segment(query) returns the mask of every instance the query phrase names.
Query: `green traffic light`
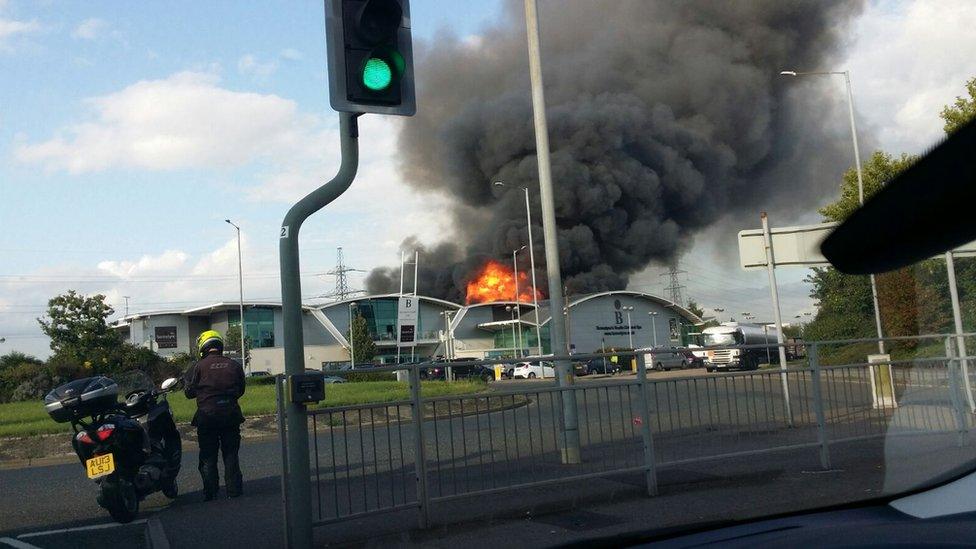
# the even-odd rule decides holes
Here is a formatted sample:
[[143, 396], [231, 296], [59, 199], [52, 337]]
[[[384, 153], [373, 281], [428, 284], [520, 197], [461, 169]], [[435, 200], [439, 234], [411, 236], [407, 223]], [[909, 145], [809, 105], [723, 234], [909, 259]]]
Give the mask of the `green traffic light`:
[[365, 63], [362, 74], [362, 83], [369, 89], [375, 91], [380, 91], [389, 87], [392, 82], [393, 75], [390, 65], [384, 60], [376, 57], [372, 57]]

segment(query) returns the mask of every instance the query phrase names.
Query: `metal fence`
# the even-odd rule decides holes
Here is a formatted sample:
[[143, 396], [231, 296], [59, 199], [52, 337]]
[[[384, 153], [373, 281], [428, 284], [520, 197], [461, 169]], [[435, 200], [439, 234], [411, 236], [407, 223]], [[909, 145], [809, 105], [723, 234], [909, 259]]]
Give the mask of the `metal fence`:
[[[307, 409], [311, 440], [313, 524], [320, 525], [386, 512], [417, 508], [421, 527], [428, 525], [431, 504], [464, 497], [631, 472], [644, 472], [648, 495], [657, 493], [657, 472], [661, 468], [690, 463], [807, 448], [818, 453], [823, 468], [830, 468], [830, 445], [880, 436], [958, 433], [962, 444], [964, 434], [974, 426], [973, 410], [966, 399], [973, 382], [964, 373], [971, 357], [956, 358], [946, 336], [937, 336], [946, 342], [944, 356], [872, 364], [820, 365], [821, 343], [807, 343], [807, 362], [785, 370], [773, 369], [665, 378], [645, 372], [642, 354], [636, 354], [638, 374], [632, 378], [609, 378], [561, 387], [540, 384], [539, 388], [498, 390], [477, 394], [424, 398], [420, 382], [420, 365], [383, 367], [371, 371], [409, 370], [411, 399], [386, 403]], [[565, 447], [563, 395], [572, 394], [578, 415], [581, 461], [576, 464], [563, 464], [561, 449]], [[279, 380], [279, 399], [284, 388]]]

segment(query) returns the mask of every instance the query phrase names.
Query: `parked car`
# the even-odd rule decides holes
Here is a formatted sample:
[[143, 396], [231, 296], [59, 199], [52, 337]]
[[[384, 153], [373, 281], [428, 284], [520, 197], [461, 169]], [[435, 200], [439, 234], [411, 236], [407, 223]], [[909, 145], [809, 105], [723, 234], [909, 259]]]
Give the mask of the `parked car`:
[[268, 377], [272, 375], [269, 371], [252, 371], [246, 376], [249, 377]]
[[578, 362], [573, 362], [573, 371], [575, 376], [579, 377], [589, 375], [590, 373], [586, 363], [576, 361]]
[[329, 384], [347, 383], [344, 378], [336, 376], [324, 376], [323, 379], [324, 383]]
[[678, 349], [674, 347], [668, 348], [657, 348], [645, 350], [645, 363], [647, 368], [662, 371], [668, 371], [675, 368], [686, 369], [690, 363], [689, 359], [685, 356], [684, 351]]
[[540, 365], [539, 363], [522, 362], [516, 364], [512, 374], [512, 378], [527, 379], [533, 379], [541, 377], [554, 378], [555, 374], [552, 362], [544, 362]]
[[607, 374], [614, 375], [620, 372], [619, 365], [612, 362], [607, 358], [596, 358], [590, 360], [585, 364], [589, 374]]
[[477, 360], [470, 358], [456, 358], [458, 359], [445, 360], [441, 359], [434, 364], [421, 369], [420, 375], [422, 379], [429, 380], [446, 380], [447, 368], [450, 367], [452, 375], [455, 379], [480, 379], [486, 381], [494, 380], [494, 370], [489, 366], [478, 364], [472, 364]]

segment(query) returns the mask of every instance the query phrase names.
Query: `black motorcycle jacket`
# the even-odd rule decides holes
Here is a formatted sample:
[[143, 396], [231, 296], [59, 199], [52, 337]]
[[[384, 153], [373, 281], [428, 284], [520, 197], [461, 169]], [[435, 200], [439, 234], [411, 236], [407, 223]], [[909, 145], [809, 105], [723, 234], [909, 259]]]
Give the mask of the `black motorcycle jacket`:
[[237, 400], [245, 393], [245, 377], [241, 364], [234, 360], [216, 353], [208, 355], [196, 363], [185, 375], [185, 394], [187, 398], [195, 398], [197, 402], [197, 410], [192, 421], [193, 426], [212, 426], [243, 423], [244, 418]]

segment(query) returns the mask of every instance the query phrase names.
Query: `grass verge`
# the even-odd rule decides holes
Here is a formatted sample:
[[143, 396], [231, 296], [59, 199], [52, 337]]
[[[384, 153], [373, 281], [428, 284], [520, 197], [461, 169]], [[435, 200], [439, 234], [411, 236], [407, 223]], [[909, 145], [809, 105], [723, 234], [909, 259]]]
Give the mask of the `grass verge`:
[[[0, 437], [25, 436], [53, 433], [70, 432], [70, 425], [57, 423], [50, 419], [39, 400], [0, 404]], [[409, 399], [409, 390], [407, 384], [393, 381], [377, 381], [326, 385], [326, 400], [319, 406], [338, 406], [386, 402]], [[240, 403], [245, 416], [269, 415], [275, 412], [275, 387], [271, 385], [248, 385], [247, 390]], [[470, 394], [487, 390], [487, 385], [479, 381], [459, 381], [452, 383], [440, 381], [426, 381], [421, 383], [424, 397]], [[180, 393], [172, 393], [168, 397], [178, 423], [190, 421], [196, 409], [195, 401], [188, 400]]]

